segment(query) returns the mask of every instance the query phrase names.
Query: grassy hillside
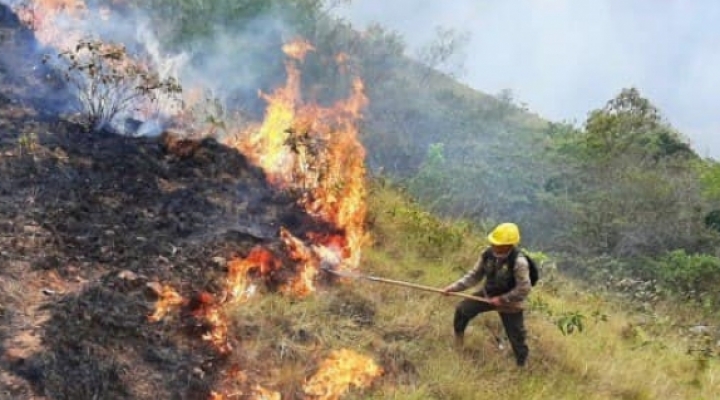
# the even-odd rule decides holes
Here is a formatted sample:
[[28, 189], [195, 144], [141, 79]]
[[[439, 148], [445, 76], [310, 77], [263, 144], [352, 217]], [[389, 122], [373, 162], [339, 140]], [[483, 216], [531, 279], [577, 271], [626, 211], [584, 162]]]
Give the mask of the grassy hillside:
[[[324, 289], [320, 294], [298, 301], [273, 294], [239, 306], [234, 315], [237, 332], [252, 332], [244, 348], [249, 357], [262, 354], [263, 358], [249, 361], [248, 369], [266, 371], [252, 376], [264, 387], [280, 392], [284, 398], [297, 398], [303, 381], [314, 370], [310, 361], [327, 355], [331, 350], [349, 348], [375, 359], [386, 373], [367, 389], [351, 391], [344, 399], [657, 399], [714, 399], [720, 388], [720, 363], [687, 349], [703, 345], [702, 338], [686, 334], [688, 313], [681, 318], [669, 309], [647, 313], [633, 311], [635, 305], [605, 294], [582, 290], [552, 270], [552, 259], [544, 263], [542, 284], [533, 291], [527, 321], [531, 351], [529, 367], [523, 371], [516, 368], [506, 341], [500, 350], [495, 338], [502, 333], [499, 318], [491, 313], [473, 320], [468, 331], [466, 349], [458, 352], [452, 346], [452, 320], [455, 298], [362, 280], [350, 280]], [[429, 216], [427, 227], [418, 226], [417, 219], [409, 216], [421, 211], [396, 191], [376, 185], [371, 196], [374, 243], [366, 249], [363, 273], [440, 287], [457, 278], [473, 260], [483, 241], [482, 236], [465, 232], [466, 227], [444, 224]], [[463, 240], [431, 255], [426, 251], [434, 246], [423, 239], [426, 232], [452, 238], [454, 232], [464, 232]], [[563, 335], [557, 325], [566, 315], [584, 315], [583, 332]]]

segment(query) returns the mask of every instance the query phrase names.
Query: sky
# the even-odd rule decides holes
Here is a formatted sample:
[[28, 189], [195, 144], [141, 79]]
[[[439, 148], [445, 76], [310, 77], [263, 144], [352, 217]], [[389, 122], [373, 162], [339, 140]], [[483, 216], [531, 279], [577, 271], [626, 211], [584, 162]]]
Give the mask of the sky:
[[378, 23], [401, 34], [409, 47], [409, 53], [432, 40], [437, 26], [468, 33], [471, 37], [465, 48], [464, 71], [459, 80], [478, 90], [492, 94], [510, 88], [518, 101], [526, 104], [530, 110], [550, 120], [582, 123], [590, 110], [600, 108], [623, 88], [633, 86], [654, 103], [670, 123], [683, 134], [700, 155], [720, 160], [720, 0], [371, 0], [354, 0], [334, 9], [335, 14], [346, 19], [359, 30], [371, 23]]

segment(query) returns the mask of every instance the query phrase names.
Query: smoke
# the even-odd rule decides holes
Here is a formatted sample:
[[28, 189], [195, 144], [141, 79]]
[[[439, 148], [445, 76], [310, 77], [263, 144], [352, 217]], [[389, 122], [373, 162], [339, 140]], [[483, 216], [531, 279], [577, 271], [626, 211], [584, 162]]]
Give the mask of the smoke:
[[670, 123], [688, 137], [694, 149], [704, 156], [720, 158], [720, 121], [715, 116], [715, 109], [720, 102], [720, 52], [720, 29], [716, 23], [720, 18], [720, 3], [709, 0], [691, 2], [641, 0], [632, 2], [611, 0], [590, 2], [567, 0], [536, 1], [460, 0], [449, 2], [402, 0], [391, 2], [376, 0], [360, 0], [334, 10], [337, 14], [346, 18], [360, 29], [375, 21], [402, 34], [410, 49], [409, 53], [432, 40], [435, 26], [444, 26], [471, 33], [467, 48], [464, 82], [481, 91], [495, 93], [508, 88], [532, 110], [553, 121], [583, 122], [590, 110], [601, 107], [624, 87], [634, 86], [659, 107]]
[[[172, 77], [178, 79], [184, 92], [199, 91], [209, 100], [217, 101], [227, 108], [239, 108], [244, 114], [259, 117], [266, 106], [259, 95], [259, 90], [268, 91], [284, 80], [284, 57], [280, 46], [295, 34], [279, 13], [272, 9], [239, 26], [226, 26], [207, 21], [213, 28], [211, 34], [172, 46], [162, 40], [158, 31], [164, 21], [155, 21], [149, 11], [129, 7], [109, 12], [104, 8], [88, 3], [88, 9], [79, 20], [76, 15], [60, 14], [53, 19], [51, 37], [55, 32], [73, 38], [95, 38], [124, 45], [129, 56], [142, 55], [145, 59], [149, 58], [153, 69], [163, 78]], [[114, 128], [122, 133], [128, 126], [134, 126], [137, 134], [154, 135], [165, 128], [170, 118], [178, 109], [177, 102], [169, 98], [160, 100], [158, 115], [149, 121], [122, 123], [139, 117], [132, 113], [120, 116], [115, 121]], [[27, 44], [39, 64], [43, 54], [57, 54], [60, 49]], [[1, 3], [13, 7], [20, 5], [21, 1], [1, 0]], [[63, 38], [66, 46], [73, 46], [72, 39]], [[58, 62], [56, 58], [50, 57], [53, 62]], [[62, 113], [70, 110], [55, 110]]]

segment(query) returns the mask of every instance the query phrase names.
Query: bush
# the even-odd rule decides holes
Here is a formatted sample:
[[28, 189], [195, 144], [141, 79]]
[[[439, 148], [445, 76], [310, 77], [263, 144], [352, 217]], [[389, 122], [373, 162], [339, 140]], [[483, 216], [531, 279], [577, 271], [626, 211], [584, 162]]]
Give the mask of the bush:
[[402, 226], [409, 236], [408, 239], [416, 245], [420, 254], [424, 257], [430, 259], [437, 259], [448, 253], [460, 250], [463, 244], [465, 237], [467, 237], [472, 228], [469, 224], [460, 222], [452, 222], [444, 221], [427, 211], [423, 210], [417, 206], [410, 205], [396, 208], [390, 212], [395, 217], [398, 224], [402, 224]]
[[73, 48], [61, 52], [56, 56], [62, 61], [59, 65], [65, 79], [75, 90], [85, 121], [95, 130], [102, 129], [121, 113], [138, 111], [143, 107], [147, 112], [158, 100], [160, 95], [178, 93], [182, 90], [174, 78], [162, 78], [143, 61], [134, 59], [129, 56], [124, 46], [93, 39], [83, 39]]
[[652, 273], [657, 279], [660, 284], [666, 287], [671, 291], [690, 299], [705, 303], [705, 302], [720, 303], [720, 296], [717, 292], [717, 288], [720, 283], [720, 258], [714, 256], [702, 254], [688, 254], [683, 250], [677, 250], [668, 253], [663, 257], [652, 264]]

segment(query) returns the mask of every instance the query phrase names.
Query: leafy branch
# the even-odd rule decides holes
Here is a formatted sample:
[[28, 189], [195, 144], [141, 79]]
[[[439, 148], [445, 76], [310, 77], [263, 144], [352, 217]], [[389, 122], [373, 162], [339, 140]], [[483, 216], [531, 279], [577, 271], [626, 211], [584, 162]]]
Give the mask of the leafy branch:
[[[61, 60], [61, 68], [64, 79], [74, 87], [83, 113], [87, 123], [95, 129], [101, 129], [111, 122], [119, 114], [130, 111], [139, 111], [156, 103], [161, 95], [169, 95], [181, 92], [180, 84], [173, 78], [162, 78], [145, 63], [131, 58], [124, 46], [95, 39], [81, 39], [74, 48], [58, 53], [57, 57]], [[43, 61], [49, 61], [47, 55]]]

